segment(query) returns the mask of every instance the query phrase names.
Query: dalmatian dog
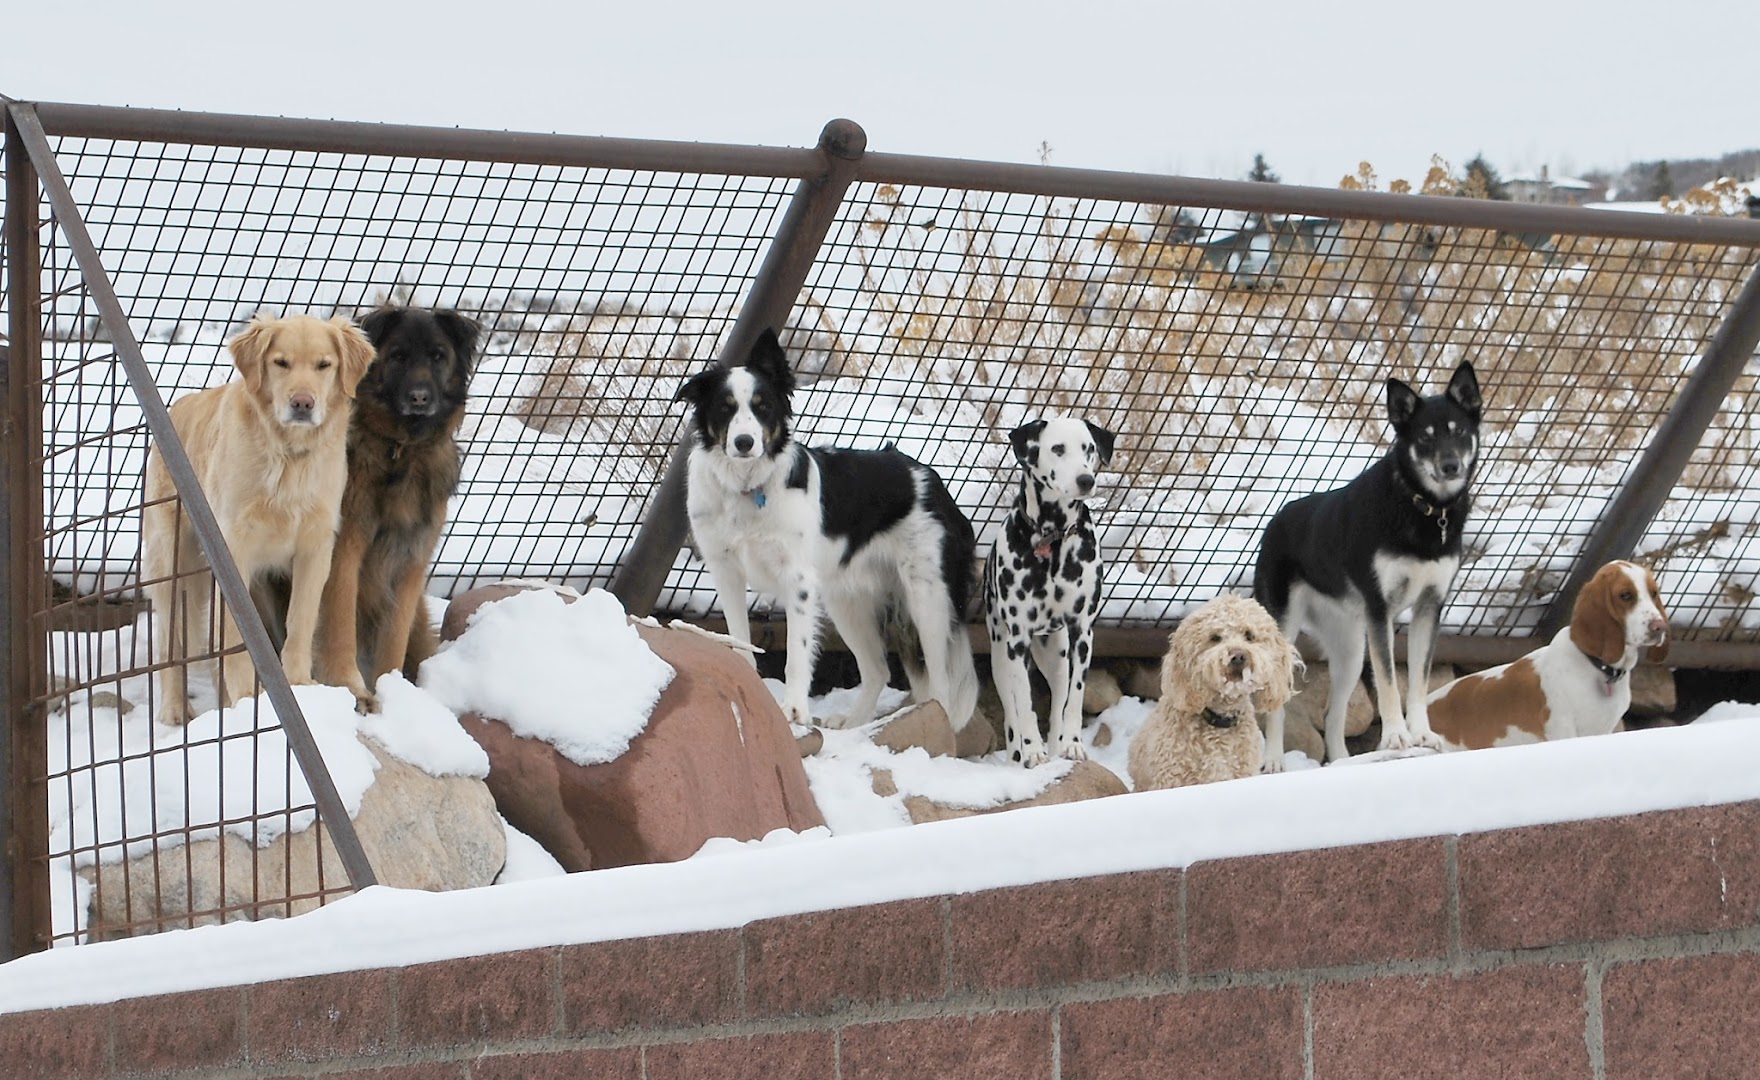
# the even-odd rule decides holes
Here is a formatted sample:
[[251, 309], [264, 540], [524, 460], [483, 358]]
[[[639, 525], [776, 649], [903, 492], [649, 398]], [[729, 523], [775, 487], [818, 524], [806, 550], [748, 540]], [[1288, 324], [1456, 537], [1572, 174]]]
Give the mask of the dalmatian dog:
[[[1116, 438], [1111, 432], [1083, 419], [1062, 417], [1028, 422], [1009, 433], [1014, 454], [1022, 469], [1021, 486], [987, 561], [984, 581], [993, 679], [1003, 707], [1009, 758], [1031, 768], [1055, 755], [1077, 761], [1087, 756], [1080, 737], [1086, 671], [1091, 658], [1094, 622], [1101, 602], [1102, 562], [1095, 529], [1084, 499], [1094, 493], [1097, 469], [1110, 461]], [[1051, 696], [1047, 738], [1041, 741], [1038, 721], [1033, 711], [1027, 662], [1029, 655], [1048, 682]]]

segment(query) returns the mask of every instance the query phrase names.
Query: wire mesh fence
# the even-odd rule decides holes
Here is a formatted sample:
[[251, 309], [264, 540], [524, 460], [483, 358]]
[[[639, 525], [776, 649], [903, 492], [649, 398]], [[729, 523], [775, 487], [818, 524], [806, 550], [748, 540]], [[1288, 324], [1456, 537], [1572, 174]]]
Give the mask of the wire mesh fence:
[[[1216, 592], [1248, 587], [1259, 530], [1288, 499], [1343, 483], [1385, 450], [1384, 379], [1395, 375], [1433, 393], [1462, 359], [1477, 367], [1488, 420], [1465, 563], [1444, 622], [1457, 635], [1529, 634], [1756, 265], [1760, 226], [1607, 228], [1607, 215], [1566, 215], [1551, 224], [1489, 206], [1469, 225], [1435, 212], [1437, 196], [1387, 195], [1339, 208], [1305, 190], [1187, 185], [1205, 197], [1131, 196], [1051, 168], [993, 184], [947, 181], [945, 168], [889, 158], [868, 169], [843, 199], [782, 335], [802, 375], [796, 430], [807, 443], [898, 447], [938, 469], [988, 545], [1013, 495], [1007, 431], [1046, 410], [1081, 413], [1120, 435], [1098, 512], [1111, 569], [1103, 624], [1163, 628]], [[798, 158], [727, 158], [649, 143], [640, 166], [525, 151], [521, 137], [479, 138], [470, 152], [438, 133], [381, 153], [317, 124], [280, 144], [270, 121], [248, 139], [50, 135], [54, 153], [161, 394], [173, 400], [232, 377], [225, 343], [257, 311], [358, 315], [387, 299], [460, 309], [486, 328], [463, 431], [466, 470], [428, 584], [437, 597], [508, 576], [604, 587], [628, 552], [684, 427], [676, 386], [718, 353], [802, 176]], [[41, 459], [28, 463], [43, 504], [13, 596], [46, 660], [25, 700], [48, 724], [40, 765], [21, 782], [48, 804], [55, 942], [221, 918], [288, 913], [346, 892], [348, 881], [321, 849], [302, 878], [294, 841], [317, 812], [272, 711], [248, 694], [246, 707], [175, 730], [155, 726], [151, 613], [139, 599], [146, 424], [54, 214], [7, 205], [43, 225], [39, 283], [9, 278], [5, 302], [41, 335]], [[1757, 645], [1753, 370], [1748, 367], [1637, 554], [1657, 567], [1680, 637]], [[702, 616], [715, 600], [701, 563], [682, 551], [658, 599], [662, 611]], [[214, 838], [223, 884], [199, 899], [193, 842]], [[205, 707], [217, 702], [199, 672], [225, 644], [210, 640], [191, 655]], [[170, 917], [153, 906], [181, 888], [191, 899]]]

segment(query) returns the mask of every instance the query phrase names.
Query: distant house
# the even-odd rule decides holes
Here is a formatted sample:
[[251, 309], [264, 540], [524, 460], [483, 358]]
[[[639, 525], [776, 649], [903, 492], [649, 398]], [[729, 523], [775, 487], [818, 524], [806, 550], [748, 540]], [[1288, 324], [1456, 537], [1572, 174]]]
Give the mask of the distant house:
[[1606, 184], [1570, 177], [1551, 177], [1548, 167], [1543, 165], [1538, 175], [1517, 175], [1505, 178], [1504, 185], [1512, 202], [1563, 205], [1580, 205], [1604, 200], [1606, 196]]

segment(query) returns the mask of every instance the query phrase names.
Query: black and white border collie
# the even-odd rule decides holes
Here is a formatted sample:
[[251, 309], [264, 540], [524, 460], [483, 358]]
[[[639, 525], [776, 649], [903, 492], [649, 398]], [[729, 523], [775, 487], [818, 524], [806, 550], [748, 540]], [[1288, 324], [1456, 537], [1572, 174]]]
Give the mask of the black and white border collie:
[[[1333, 673], [1324, 731], [1327, 759], [1338, 762], [1348, 756], [1343, 733], [1349, 698], [1363, 668], [1365, 642], [1382, 730], [1380, 750], [1443, 746], [1430, 727], [1427, 702], [1428, 677], [1441, 612], [1461, 560], [1463, 527], [1471, 505], [1470, 486], [1479, 448], [1481, 392], [1471, 363], [1461, 362], [1443, 394], [1423, 398], [1398, 378], [1386, 380], [1386, 409], [1395, 437], [1389, 452], [1344, 487], [1295, 499], [1277, 512], [1263, 533], [1253, 591], [1292, 643], [1301, 629], [1313, 633]], [[1406, 709], [1395, 679], [1394, 620], [1408, 607], [1413, 611], [1409, 634]], [[1264, 771], [1279, 771], [1283, 764], [1284, 709], [1267, 717]]]
[[[709, 369], [688, 380], [674, 397], [692, 405], [695, 442], [689, 457], [687, 507], [693, 536], [713, 579], [731, 636], [749, 645], [748, 585], [777, 598], [786, 606], [787, 636], [784, 713], [792, 723], [810, 724], [808, 698], [818, 646], [818, 621], [825, 611], [858, 663], [862, 689], [850, 713], [827, 721], [834, 727], [871, 721], [881, 692], [889, 682], [888, 641], [901, 653], [915, 699], [940, 701], [956, 732], [964, 728], [976, 708], [977, 680], [964, 618], [973, 585], [975, 532], [934, 471], [897, 450], [810, 449], [794, 441], [789, 426], [794, 378], [774, 330], [763, 331], [743, 367]], [[921, 649], [921, 662], [909, 646], [912, 636]]]

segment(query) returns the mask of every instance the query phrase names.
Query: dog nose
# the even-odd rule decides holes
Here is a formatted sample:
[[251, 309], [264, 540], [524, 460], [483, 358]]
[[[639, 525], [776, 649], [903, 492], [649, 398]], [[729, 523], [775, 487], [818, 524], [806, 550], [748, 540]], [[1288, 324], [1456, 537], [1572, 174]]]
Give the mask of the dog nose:
[[1076, 479], [1076, 484], [1081, 493], [1085, 495], [1091, 492], [1095, 485], [1095, 478], [1092, 474], [1080, 474]]
[[1459, 459], [1451, 458], [1445, 458], [1440, 464], [1440, 471], [1445, 479], [1452, 479], [1457, 477], [1461, 472], [1461, 463]]
[[751, 452], [755, 444], [753, 437], [747, 434], [742, 434], [735, 437], [733, 441], [734, 446], [737, 451], [742, 454]]
[[434, 396], [432, 387], [424, 385], [417, 385], [406, 389], [404, 396], [406, 406], [413, 409], [427, 409], [432, 405]]
[[1658, 640], [1662, 640], [1666, 638], [1667, 634], [1667, 625], [1666, 621], [1660, 618], [1654, 618], [1649, 621], [1647, 629], [1650, 636]]
[[291, 419], [298, 421], [307, 421], [311, 419], [316, 403], [314, 396], [310, 393], [301, 391], [291, 395], [288, 402], [288, 408]]
[[1239, 651], [1231, 653], [1228, 659], [1228, 666], [1231, 673], [1238, 675], [1244, 671], [1247, 661], [1246, 653]]

